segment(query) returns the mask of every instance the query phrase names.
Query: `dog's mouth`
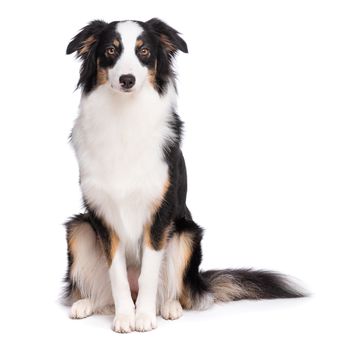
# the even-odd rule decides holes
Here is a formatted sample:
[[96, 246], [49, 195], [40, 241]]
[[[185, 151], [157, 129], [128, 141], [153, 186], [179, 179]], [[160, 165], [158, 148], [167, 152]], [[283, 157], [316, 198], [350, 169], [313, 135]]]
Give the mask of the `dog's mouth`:
[[110, 84], [112, 89], [116, 92], [118, 92], [128, 94], [133, 92], [134, 91], [134, 87], [130, 88], [126, 88], [124, 87], [120, 84], [116, 85], [117, 84]]
[[121, 91], [125, 93], [130, 93], [134, 91], [134, 88], [126, 88], [122, 86], [121, 85], [119, 91]]

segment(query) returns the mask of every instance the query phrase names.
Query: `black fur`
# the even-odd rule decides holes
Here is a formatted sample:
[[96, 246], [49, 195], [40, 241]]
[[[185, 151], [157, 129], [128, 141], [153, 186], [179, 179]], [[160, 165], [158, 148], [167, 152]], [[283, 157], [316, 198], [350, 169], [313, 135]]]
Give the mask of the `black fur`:
[[200, 272], [200, 265], [202, 261], [202, 252], [201, 243], [203, 236], [203, 229], [193, 221], [191, 215], [189, 211], [186, 206], [186, 213], [185, 218], [180, 218], [175, 221], [176, 230], [177, 234], [188, 234], [191, 239], [193, 243], [193, 248], [191, 258], [184, 275], [184, 284], [189, 291], [193, 304], [206, 294], [210, 292], [208, 283], [202, 276]]
[[[83, 87], [83, 91], [87, 93], [91, 91], [96, 84], [97, 66], [97, 51], [98, 43], [102, 33], [106, 29], [108, 25], [106, 22], [99, 20], [94, 20], [84, 27], [81, 30], [72, 40], [67, 47], [66, 54], [71, 54], [77, 51], [77, 57], [83, 61], [80, 71], [80, 77], [77, 86], [79, 87]], [[92, 36], [95, 40], [90, 46], [89, 50], [83, 53], [80, 52], [84, 45], [86, 40]]]
[[87, 206], [88, 219], [96, 234], [100, 239], [103, 247], [103, 250], [108, 260], [112, 259], [111, 258], [111, 235], [109, 230], [102, 220], [99, 217], [95, 212], [88, 207]]
[[[159, 93], [163, 93], [169, 78], [174, 77], [174, 72], [172, 66], [172, 61], [178, 51], [179, 50], [185, 53], [188, 53], [187, 45], [183, 39], [179, 36], [179, 32], [169, 26], [164, 22], [156, 18], [154, 18], [144, 23], [139, 22], [146, 30], [154, 34], [156, 38], [158, 44], [157, 49], [157, 71], [156, 73], [157, 89]], [[167, 37], [173, 46], [167, 47], [161, 40], [161, 34]]]
[[158, 36], [165, 35], [170, 41], [174, 48], [173, 50], [168, 50], [170, 55], [173, 57], [176, 53], [178, 49], [179, 50], [185, 53], [188, 53], [188, 50], [186, 42], [179, 36], [180, 33], [176, 30], [171, 27], [164, 22], [159, 19], [155, 18], [154, 18], [144, 23], [146, 24], [145, 25], [152, 29], [156, 36]]

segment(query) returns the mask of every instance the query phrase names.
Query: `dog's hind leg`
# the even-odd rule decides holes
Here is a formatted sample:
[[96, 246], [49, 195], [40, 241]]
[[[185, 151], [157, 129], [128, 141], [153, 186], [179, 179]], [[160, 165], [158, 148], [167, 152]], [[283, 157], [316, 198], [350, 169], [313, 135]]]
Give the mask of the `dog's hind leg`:
[[[182, 230], [175, 232], [169, 241], [166, 250], [161, 272], [161, 279], [158, 291], [158, 313], [165, 319], [173, 320], [181, 317], [183, 308], [190, 308], [186, 302], [186, 295], [188, 291], [186, 288], [186, 278], [193, 279], [196, 284], [201, 282], [196, 277], [198, 277], [198, 269], [201, 257], [200, 248], [200, 241], [202, 237], [202, 229], [192, 222], [184, 222], [185, 225], [175, 225]], [[203, 287], [195, 286], [199, 289]]]
[[83, 318], [89, 316], [94, 313], [110, 313], [113, 302], [106, 258], [99, 240], [86, 214], [81, 214], [74, 217], [66, 224], [67, 232], [68, 256], [68, 271], [65, 279], [66, 283], [65, 296], [67, 303], [72, 304], [70, 315], [73, 318]]
[[182, 316], [182, 308], [179, 301], [179, 297], [182, 291], [184, 270], [185, 269], [184, 252], [186, 248], [185, 245], [185, 241], [183, 237], [174, 233], [173, 237], [168, 242], [161, 268], [160, 279], [158, 290], [157, 314], [159, 314], [165, 319], [173, 320]]
[[190, 219], [181, 219], [175, 221], [175, 227], [176, 231], [169, 240], [166, 250], [161, 272], [161, 280], [158, 292], [158, 312], [163, 318], [173, 320], [182, 316], [182, 309], [205, 309], [212, 305], [213, 301], [212, 295], [208, 292], [207, 287], [200, 275], [199, 268], [202, 256], [201, 248], [202, 230], [199, 226]]

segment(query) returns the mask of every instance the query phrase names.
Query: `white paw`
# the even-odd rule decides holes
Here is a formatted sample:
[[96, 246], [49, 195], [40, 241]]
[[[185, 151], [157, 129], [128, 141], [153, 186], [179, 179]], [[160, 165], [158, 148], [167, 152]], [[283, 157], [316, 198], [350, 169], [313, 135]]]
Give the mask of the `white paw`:
[[89, 299], [82, 299], [77, 301], [72, 305], [70, 313], [70, 317], [74, 319], [81, 319], [89, 316], [93, 314], [93, 311], [92, 304]]
[[161, 310], [161, 315], [164, 319], [169, 320], [173, 320], [177, 319], [181, 317], [183, 312], [182, 307], [179, 301], [177, 300], [171, 300], [166, 302], [162, 305]]
[[149, 331], [156, 328], [157, 326], [157, 322], [155, 313], [136, 312], [136, 316], [135, 325], [135, 330], [138, 331], [142, 332]]
[[132, 312], [126, 313], [116, 313], [113, 323], [113, 327], [112, 327], [115, 332], [124, 333], [129, 333], [135, 330], [135, 315], [133, 310]]

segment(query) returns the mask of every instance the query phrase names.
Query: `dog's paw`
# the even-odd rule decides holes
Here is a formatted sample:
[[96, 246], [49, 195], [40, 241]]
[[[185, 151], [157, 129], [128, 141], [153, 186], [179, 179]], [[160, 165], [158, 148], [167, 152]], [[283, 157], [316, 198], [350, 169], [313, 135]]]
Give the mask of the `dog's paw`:
[[112, 327], [115, 332], [122, 333], [129, 333], [135, 330], [135, 315], [133, 310], [132, 312], [126, 313], [116, 313], [113, 323]]
[[160, 313], [163, 318], [167, 320], [173, 320], [177, 319], [181, 317], [183, 312], [182, 307], [179, 301], [177, 300], [169, 300], [164, 303], [161, 307], [161, 309]]
[[91, 301], [88, 299], [83, 299], [76, 301], [72, 306], [70, 312], [70, 318], [75, 319], [81, 319], [89, 316], [93, 314], [93, 309]]
[[155, 329], [157, 326], [157, 321], [155, 313], [138, 312], [136, 313], [135, 326], [135, 330], [141, 332], [149, 331]]

